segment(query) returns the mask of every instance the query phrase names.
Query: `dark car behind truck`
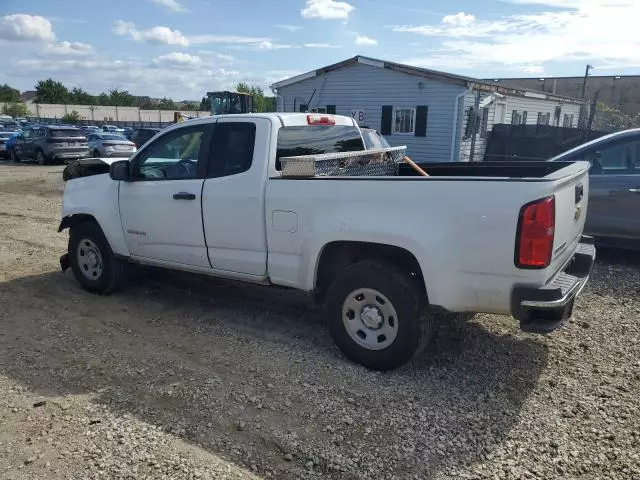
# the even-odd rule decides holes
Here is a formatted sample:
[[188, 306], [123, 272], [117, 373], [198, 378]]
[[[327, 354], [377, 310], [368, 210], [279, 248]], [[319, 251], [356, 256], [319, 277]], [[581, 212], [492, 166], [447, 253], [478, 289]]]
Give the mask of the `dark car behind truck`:
[[86, 138], [79, 128], [56, 126], [39, 126], [26, 129], [18, 138], [11, 152], [11, 159], [16, 162], [23, 160], [35, 160], [41, 165], [56, 163], [62, 163], [66, 161], [89, 157], [90, 153]]

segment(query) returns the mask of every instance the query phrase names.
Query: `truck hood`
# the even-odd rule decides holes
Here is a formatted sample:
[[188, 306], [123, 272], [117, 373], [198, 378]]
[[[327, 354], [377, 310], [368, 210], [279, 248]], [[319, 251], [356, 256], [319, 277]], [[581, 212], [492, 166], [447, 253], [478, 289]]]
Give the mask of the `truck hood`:
[[76, 160], [68, 164], [63, 171], [63, 180], [67, 181], [72, 179], [96, 175], [104, 174], [109, 172], [110, 164], [116, 161], [124, 160], [121, 158], [88, 158], [86, 159], [82, 159]]

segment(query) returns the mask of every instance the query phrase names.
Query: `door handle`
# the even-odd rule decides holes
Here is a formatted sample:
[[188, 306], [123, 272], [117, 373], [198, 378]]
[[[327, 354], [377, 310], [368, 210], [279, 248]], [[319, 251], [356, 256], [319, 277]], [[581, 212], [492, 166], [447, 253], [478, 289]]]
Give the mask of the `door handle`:
[[640, 188], [632, 188], [628, 190], [630, 193], [635, 193], [640, 194]]
[[180, 193], [176, 193], [173, 195], [173, 199], [178, 200], [194, 200], [196, 199], [196, 195], [191, 193], [185, 192], [178, 192]]

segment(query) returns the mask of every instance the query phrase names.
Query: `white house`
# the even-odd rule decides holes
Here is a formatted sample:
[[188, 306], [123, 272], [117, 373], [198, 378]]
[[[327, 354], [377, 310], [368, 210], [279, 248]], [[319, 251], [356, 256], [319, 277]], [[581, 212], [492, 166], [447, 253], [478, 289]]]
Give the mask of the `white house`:
[[[312, 111], [355, 116], [360, 125], [378, 129], [392, 145], [407, 145], [409, 156], [422, 162], [482, 160], [484, 154], [487, 137], [494, 124], [540, 124], [571, 127], [577, 127], [584, 101], [557, 95], [502, 86], [487, 81], [360, 56], [356, 57], [275, 83], [271, 87], [277, 95], [278, 111]], [[471, 154], [472, 142], [474, 146], [473, 158]]]

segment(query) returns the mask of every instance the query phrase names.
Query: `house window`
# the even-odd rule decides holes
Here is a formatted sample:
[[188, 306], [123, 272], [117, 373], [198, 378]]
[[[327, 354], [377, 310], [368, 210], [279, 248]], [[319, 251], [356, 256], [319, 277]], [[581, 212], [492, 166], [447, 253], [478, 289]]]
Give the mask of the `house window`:
[[565, 127], [569, 128], [573, 126], [573, 123], [574, 115], [565, 114], [564, 116], [563, 123], [563, 127]]
[[311, 111], [311, 113], [327, 113], [326, 110], [326, 108], [312, 108]]
[[415, 122], [416, 108], [395, 108], [394, 111], [394, 124], [393, 134], [414, 134], [415, 128]]
[[512, 113], [511, 125], [526, 125], [527, 121], [527, 111], [524, 111], [521, 113], [516, 110], [513, 110]]
[[300, 104], [299, 108], [299, 112], [307, 112], [308, 110], [308, 105], [306, 104]]
[[538, 114], [537, 121], [537, 125], [541, 125], [548, 126], [550, 121], [550, 113], [539, 112]]

